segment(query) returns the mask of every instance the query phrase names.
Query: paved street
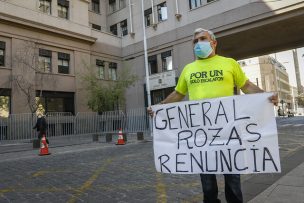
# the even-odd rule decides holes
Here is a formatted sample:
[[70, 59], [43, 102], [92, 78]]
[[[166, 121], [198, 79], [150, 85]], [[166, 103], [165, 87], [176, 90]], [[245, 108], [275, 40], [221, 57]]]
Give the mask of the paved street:
[[299, 150], [304, 147], [304, 118], [299, 116], [300, 117], [295, 117], [287, 118], [289, 117], [280, 118], [277, 123], [278, 123], [279, 141], [281, 157], [284, 157], [293, 153]]
[[[252, 199], [257, 195], [269, 187], [279, 179], [295, 168], [300, 164], [304, 162], [304, 117], [285, 117], [283, 118], [278, 118], [277, 120], [279, 139], [280, 154], [282, 171], [280, 174], [269, 174], [249, 175], [243, 176], [243, 186], [244, 198], [248, 201]], [[262, 203], [260, 202], [253, 202], [256, 203]]]
[[[0, 153], [0, 203], [9, 202], [70, 202], [146, 202], [202, 202], [202, 193], [198, 175], [171, 175], [156, 173], [153, 160], [153, 147], [152, 142], [138, 142], [120, 146], [104, 143], [95, 143], [52, 148], [50, 150], [52, 154], [48, 156], [38, 157], [38, 150], [25, 151], [12, 153]], [[285, 174], [300, 164], [304, 162], [304, 120], [302, 116], [292, 118], [278, 118], [278, 127], [282, 169], [282, 174], [246, 175], [242, 176], [244, 197], [247, 202], [263, 191]], [[219, 175], [220, 197], [224, 200], [223, 189], [223, 178]]]

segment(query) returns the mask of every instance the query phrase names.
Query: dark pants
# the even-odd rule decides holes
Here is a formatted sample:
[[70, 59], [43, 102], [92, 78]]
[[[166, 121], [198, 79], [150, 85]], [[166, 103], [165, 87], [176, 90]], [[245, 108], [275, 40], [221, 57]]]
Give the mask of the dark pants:
[[40, 130], [38, 134], [38, 139], [41, 140], [44, 134], [45, 136], [46, 132], [44, 130]]
[[[225, 182], [225, 195], [227, 203], [243, 203], [242, 191], [241, 190], [240, 175], [238, 174], [224, 174]], [[218, 190], [216, 176], [215, 174], [200, 174], [201, 180], [204, 196], [204, 203], [220, 203], [220, 201], [218, 198]]]

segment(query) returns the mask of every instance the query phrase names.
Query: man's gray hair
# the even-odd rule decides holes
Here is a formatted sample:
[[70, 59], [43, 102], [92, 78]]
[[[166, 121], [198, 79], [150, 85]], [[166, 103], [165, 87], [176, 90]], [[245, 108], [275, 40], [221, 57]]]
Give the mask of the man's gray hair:
[[202, 32], [208, 32], [212, 40], [216, 41], [216, 38], [213, 32], [209, 30], [201, 28], [196, 28], [198, 29], [195, 29], [193, 37], [194, 39], [195, 35], [196, 35]]

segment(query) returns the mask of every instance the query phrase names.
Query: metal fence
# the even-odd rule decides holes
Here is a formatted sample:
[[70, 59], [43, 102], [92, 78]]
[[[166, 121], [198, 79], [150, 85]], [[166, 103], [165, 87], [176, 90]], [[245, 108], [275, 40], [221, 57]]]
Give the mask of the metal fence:
[[[105, 112], [100, 115], [93, 112], [82, 112], [78, 113], [75, 116], [69, 113], [55, 112], [57, 113], [49, 113], [46, 115], [47, 125], [47, 137], [52, 137], [78, 135], [92, 134], [115, 133], [121, 128], [125, 133], [148, 132], [149, 130], [149, 119], [145, 108], [140, 108], [138, 109], [133, 109], [125, 111], [115, 111]], [[37, 120], [36, 114], [12, 114], [7, 118], [0, 118], [0, 140], [28, 140], [37, 138], [37, 133], [33, 128]]]

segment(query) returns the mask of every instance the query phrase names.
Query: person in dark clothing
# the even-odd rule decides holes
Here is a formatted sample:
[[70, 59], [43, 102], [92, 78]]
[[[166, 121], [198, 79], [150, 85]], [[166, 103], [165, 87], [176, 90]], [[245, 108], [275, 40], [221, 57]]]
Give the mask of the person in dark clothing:
[[44, 135], [46, 134], [47, 123], [45, 117], [46, 116], [42, 116], [38, 117], [37, 121], [34, 127], [33, 128], [33, 129], [37, 129], [37, 131], [38, 133], [39, 131], [38, 136], [39, 141], [43, 136]]

